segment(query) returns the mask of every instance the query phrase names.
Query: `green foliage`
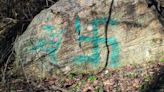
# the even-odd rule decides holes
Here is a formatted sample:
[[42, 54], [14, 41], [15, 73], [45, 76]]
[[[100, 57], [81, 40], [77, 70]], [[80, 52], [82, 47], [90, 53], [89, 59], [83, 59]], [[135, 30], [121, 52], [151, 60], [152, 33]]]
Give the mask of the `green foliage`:
[[139, 92], [145, 92], [145, 91], [148, 87], [149, 82], [153, 79], [152, 78], [151, 76], [145, 76], [144, 79], [143, 83], [140, 85]]
[[144, 92], [145, 88], [145, 85], [144, 84], [140, 86], [139, 91], [140, 92]]
[[148, 81], [152, 80], [152, 77], [150, 76], [146, 76], [144, 79], [144, 81]]
[[90, 81], [95, 81], [97, 78], [94, 76], [89, 76], [87, 80]]
[[72, 79], [78, 75], [75, 73], [70, 73], [68, 76], [69, 79]]
[[125, 75], [126, 76], [130, 78], [136, 78], [138, 74], [134, 72], [130, 72]]
[[162, 58], [161, 57], [160, 62], [164, 62], [164, 58]]

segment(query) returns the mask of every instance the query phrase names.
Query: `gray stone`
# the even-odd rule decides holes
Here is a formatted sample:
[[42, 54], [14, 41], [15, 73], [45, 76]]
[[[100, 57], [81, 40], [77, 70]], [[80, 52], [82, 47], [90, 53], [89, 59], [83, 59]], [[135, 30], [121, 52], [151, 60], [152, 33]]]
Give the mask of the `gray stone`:
[[[96, 73], [100, 71], [104, 68], [106, 61], [107, 55], [107, 51], [105, 43], [105, 27], [108, 16], [109, 7], [110, 7], [111, 0], [59, 0], [56, 4], [49, 8], [43, 11], [36, 16], [28, 27], [24, 34], [17, 39], [14, 46], [15, 46], [16, 58], [15, 65], [19, 67], [22, 63], [26, 73], [30, 76], [34, 76], [43, 78], [46, 77], [50, 77], [57, 74], [66, 74], [71, 72], [82, 73]], [[110, 50], [108, 65], [107, 68], [118, 68], [125, 65], [132, 64], [140, 64], [151, 61], [155, 62], [164, 57], [164, 28], [160, 23], [152, 10], [148, 8], [146, 2], [141, 0], [133, 1], [135, 0], [115, 0], [112, 13], [111, 19], [108, 28], [108, 43]]]

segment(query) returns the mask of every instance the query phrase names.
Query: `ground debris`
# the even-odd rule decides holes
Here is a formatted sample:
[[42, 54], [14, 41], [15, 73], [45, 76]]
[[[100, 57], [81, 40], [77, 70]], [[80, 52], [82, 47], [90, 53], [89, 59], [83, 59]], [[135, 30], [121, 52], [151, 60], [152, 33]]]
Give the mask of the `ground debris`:
[[[164, 66], [163, 63], [160, 63], [156, 64], [149, 64], [145, 69], [145, 65], [143, 66], [139, 65], [141, 66], [135, 65], [137, 66], [130, 66], [130, 65], [123, 67], [119, 69], [111, 69], [105, 70], [109, 72], [107, 73], [102, 72], [101, 74], [91, 75], [86, 74], [74, 75], [75, 74], [64, 76], [66, 77], [61, 77], [57, 76], [55, 77], [42, 80], [35, 80], [29, 79], [28, 81], [24, 78], [25, 79], [19, 77], [11, 79], [9, 79], [8, 84], [2, 86], [1, 84], [0, 90], [2, 90], [24, 92], [41, 92], [51, 92], [55, 91], [64, 92], [90, 92], [105, 92], [103, 91], [110, 92], [149, 92], [146, 90], [154, 90], [151, 88], [155, 88], [156, 87], [152, 87], [157, 84], [159, 85], [154, 92], [156, 92], [157, 88], [160, 88], [161, 86], [156, 82], [154, 81], [157, 81], [157, 76], [163, 76], [161, 75], [162, 71], [164, 73], [162, 70]], [[161, 90], [163, 88], [159, 89]], [[153, 91], [148, 91], [151, 92]], [[153, 86], [152, 84], [153, 82]]]

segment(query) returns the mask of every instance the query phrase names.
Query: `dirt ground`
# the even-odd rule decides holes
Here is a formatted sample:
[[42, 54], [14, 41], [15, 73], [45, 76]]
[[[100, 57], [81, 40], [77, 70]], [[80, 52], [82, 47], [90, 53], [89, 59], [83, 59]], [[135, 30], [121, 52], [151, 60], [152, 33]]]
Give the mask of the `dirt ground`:
[[[30, 78], [26, 75], [24, 74], [20, 75], [16, 75], [9, 71], [5, 74], [5, 80], [1, 81], [0, 86], [0, 92], [163, 92], [164, 90], [164, 80], [162, 76], [163, 74], [164, 76], [164, 64], [162, 63], [155, 64], [151, 63], [146, 63], [141, 66], [142, 65], [136, 65], [134, 66], [130, 65], [114, 70], [112, 69], [108, 69], [103, 72], [99, 74], [94, 75], [84, 74], [73, 74], [65, 75], [64, 77], [56, 76], [52, 78], [38, 79]], [[7, 68], [13, 68], [11, 67], [13, 66], [9, 67]]]

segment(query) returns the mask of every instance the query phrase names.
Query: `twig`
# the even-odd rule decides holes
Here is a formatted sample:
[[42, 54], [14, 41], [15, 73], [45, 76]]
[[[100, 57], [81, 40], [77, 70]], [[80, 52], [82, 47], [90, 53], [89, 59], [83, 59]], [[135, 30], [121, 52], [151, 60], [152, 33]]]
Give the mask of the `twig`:
[[50, 2], [54, 4], [55, 2], [52, 0], [47, 0]]
[[52, 88], [52, 90], [56, 91], [59, 90], [62, 92], [68, 92], [68, 91], [64, 89], [53, 85]]
[[23, 11], [24, 16], [25, 14], [26, 19], [29, 19], [28, 15], [24, 12], [24, 9]]
[[48, 7], [49, 6], [48, 1], [49, 0], [46, 0], [46, 6]]
[[13, 53], [13, 51], [12, 51], [7, 60], [5, 64], [5, 67], [2, 73], [2, 81], [5, 85], [6, 81], [6, 71], [11, 57]]
[[31, 12], [30, 11], [29, 6], [27, 9], [28, 11], [29, 16], [30, 14], [30, 16], [32, 20], [33, 16]]

